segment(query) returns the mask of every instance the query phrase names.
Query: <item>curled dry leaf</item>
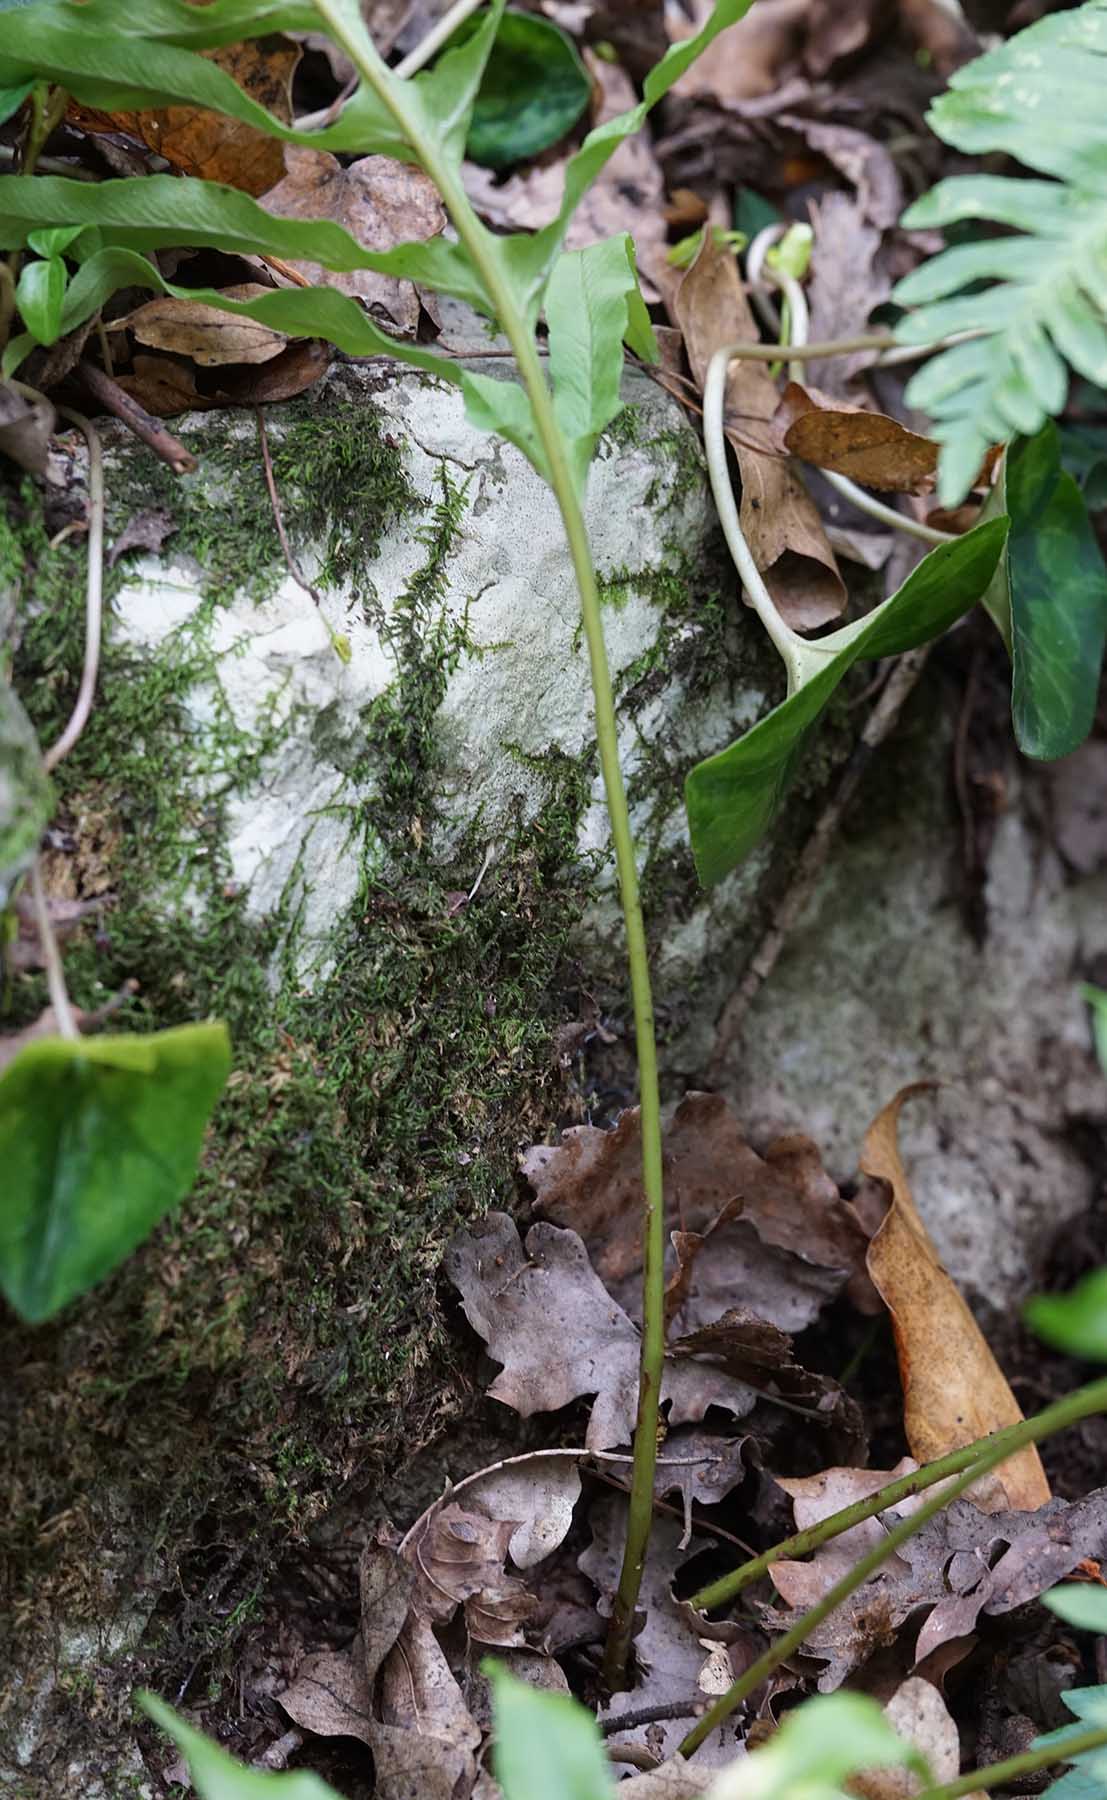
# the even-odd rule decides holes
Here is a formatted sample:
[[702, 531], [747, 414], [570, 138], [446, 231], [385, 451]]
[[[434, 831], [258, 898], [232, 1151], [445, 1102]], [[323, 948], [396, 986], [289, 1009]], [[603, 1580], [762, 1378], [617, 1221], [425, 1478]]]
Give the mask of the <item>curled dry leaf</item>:
[[819, 389], [789, 382], [784, 390], [774, 422], [780, 430], [784, 447], [804, 460], [846, 476], [864, 485], [883, 491], [924, 494], [933, 488], [939, 448], [936, 442], [910, 431], [890, 416], [837, 401]]
[[[85, 131], [122, 132], [144, 144], [182, 173], [228, 185], [259, 196], [280, 179], [284, 168], [281, 142], [249, 125], [222, 114], [191, 106], [173, 106], [162, 109], [104, 114], [73, 106], [70, 111]], [[291, 82], [301, 54], [300, 45], [277, 33], [199, 53], [221, 66], [252, 99], [288, 126], [292, 121]]]
[[[541, 1223], [528, 1232], [525, 1251], [513, 1221], [506, 1214], [492, 1213], [476, 1227], [457, 1236], [449, 1246], [443, 1266], [461, 1295], [466, 1317], [486, 1343], [489, 1355], [504, 1366], [488, 1393], [524, 1416], [557, 1409], [585, 1395], [595, 1396], [586, 1438], [589, 1450], [608, 1449], [631, 1442], [637, 1403], [639, 1334], [631, 1319], [612, 1298], [592, 1267], [578, 1234]], [[722, 1371], [689, 1359], [676, 1363], [667, 1359], [661, 1396], [673, 1425], [701, 1420], [711, 1404], [740, 1417], [753, 1408], [755, 1391]]]
[[[367, 156], [345, 167], [330, 153], [290, 145], [285, 152], [286, 174], [261, 198], [265, 209], [278, 216], [300, 219], [330, 219], [346, 228], [362, 247], [375, 252], [386, 251], [401, 242], [424, 241], [441, 233], [447, 217], [434, 183], [422, 171], [383, 155]], [[312, 262], [299, 261], [292, 264], [312, 284], [330, 286], [359, 300], [379, 323], [403, 337], [415, 338], [421, 303], [413, 282], [366, 269], [337, 273]]]
[[[726, 386], [725, 430], [736, 455], [742, 479], [740, 523], [754, 559], [781, 617], [796, 630], [814, 630], [840, 617], [845, 607], [845, 588], [815, 505], [789, 459], [779, 454], [773, 446], [771, 422], [777, 406], [776, 386], [763, 363], [733, 361]], [[730, 342], [758, 341], [758, 333], [744, 293], [735, 257], [707, 233], [695, 260], [676, 289], [672, 308], [682, 328], [692, 373], [702, 389], [712, 352]]]
[[[888, 1183], [893, 1201], [868, 1250], [868, 1273], [891, 1313], [904, 1396], [904, 1425], [909, 1448], [921, 1463], [930, 1461], [1023, 1418], [1022, 1413], [965, 1300], [940, 1261], [913, 1199], [898, 1149], [898, 1120], [901, 1107], [919, 1087], [909, 1087], [899, 1092], [868, 1129], [861, 1156], [862, 1173]], [[1051, 1497], [1037, 1450], [1031, 1445], [1004, 1463], [973, 1493], [978, 1505], [994, 1511], [1003, 1506], [1035, 1511]]]
[[822, 1422], [846, 1433], [848, 1453], [865, 1442], [860, 1409], [831, 1377], [807, 1371], [792, 1358], [792, 1337], [746, 1308], [732, 1308], [712, 1324], [677, 1340], [672, 1347], [674, 1355], [709, 1356], [739, 1379], [747, 1382], [770, 1398], [779, 1398], [818, 1415]]

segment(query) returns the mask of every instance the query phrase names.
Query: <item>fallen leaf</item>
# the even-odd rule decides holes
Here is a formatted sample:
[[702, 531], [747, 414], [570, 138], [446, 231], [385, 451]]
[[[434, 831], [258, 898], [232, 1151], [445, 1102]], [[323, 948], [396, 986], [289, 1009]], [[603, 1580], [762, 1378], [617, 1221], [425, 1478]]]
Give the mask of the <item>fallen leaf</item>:
[[[931, 1783], [936, 1785], [955, 1780], [960, 1772], [961, 1751], [958, 1728], [937, 1688], [928, 1681], [913, 1675], [901, 1683], [884, 1707], [885, 1717], [893, 1729], [926, 1758]], [[881, 1768], [859, 1771], [849, 1776], [849, 1792], [861, 1795], [864, 1800], [911, 1800], [923, 1787], [923, 1781], [916, 1772], [902, 1765], [887, 1765]]]
[[712, 1324], [682, 1337], [672, 1344], [672, 1355], [709, 1356], [736, 1377], [770, 1398], [782, 1398], [788, 1404], [819, 1415], [822, 1423], [837, 1426], [862, 1445], [864, 1434], [859, 1407], [831, 1377], [806, 1370], [792, 1358], [792, 1338], [745, 1307], [731, 1308]]
[[[691, 1093], [680, 1103], [664, 1137], [666, 1225], [675, 1235], [675, 1249], [666, 1262], [672, 1279], [682, 1284], [669, 1313], [684, 1332], [711, 1324], [741, 1296], [761, 1316], [786, 1331], [802, 1329], [851, 1274], [863, 1268], [867, 1244], [865, 1233], [823, 1167], [817, 1148], [809, 1138], [793, 1136], [770, 1143], [763, 1158], [748, 1144], [723, 1096]], [[627, 1109], [609, 1132], [593, 1127], [569, 1128], [557, 1146], [535, 1146], [524, 1156], [521, 1169], [535, 1190], [535, 1212], [582, 1235], [597, 1272], [619, 1300], [630, 1311], [641, 1262], [642, 1184], [638, 1109]], [[711, 1237], [710, 1257], [701, 1257], [691, 1237]]]
[[108, 566], [113, 567], [122, 555], [131, 550], [138, 549], [153, 553], [157, 552], [168, 538], [179, 530], [178, 521], [164, 508], [152, 507], [143, 509], [133, 515], [113, 542], [107, 558]]
[[214, 398], [201, 394], [197, 387], [192, 366], [168, 357], [135, 353], [130, 373], [117, 373], [116, 378], [119, 386], [155, 417], [168, 418], [193, 410], [205, 410], [219, 404]]
[[[1020, 1409], [959, 1289], [941, 1264], [913, 1200], [898, 1149], [898, 1115], [903, 1104], [918, 1088], [905, 1088], [887, 1105], [867, 1132], [860, 1161], [863, 1174], [887, 1182], [893, 1201], [868, 1250], [867, 1270], [891, 1314], [904, 1394], [904, 1429], [910, 1449], [920, 1462], [928, 1462], [1022, 1418]], [[1003, 1506], [1032, 1511], [1047, 1502], [1051, 1494], [1037, 1450], [1029, 1445], [994, 1471], [976, 1501], [991, 1511]]]
[[[637, 1405], [639, 1334], [631, 1319], [611, 1297], [591, 1265], [577, 1233], [538, 1223], [528, 1233], [525, 1252], [514, 1223], [506, 1214], [492, 1213], [477, 1226], [456, 1236], [446, 1253], [445, 1272], [461, 1295], [466, 1317], [487, 1344], [488, 1354], [504, 1367], [487, 1392], [525, 1417], [556, 1410], [585, 1395], [595, 1396], [586, 1437], [589, 1450], [608, 1449], [631, 1442]], [[718, 1370], [690, 1359], [667, 1360], [661, 1397], [673, 1425], [700, 1420], [714, 1404], [740, 1418], [753, 1407], [755, 1391]]]
[[[146, 302], [120, 320], [113, 322], [112, 330], [128, 329], [142, 345], [187, 357], [200, 366], [265, 362], [279, 355], [289, 342], [287, 335], [272, 328], [199, 301], [160, 297]], [[270, 290], [259, 284], [244, 283], [221, 290], [227, 299], [247, 302]]]
[[[228, 116], [202, 108], [183, 106], [105, 114], [71, 105], [71, 114], [83, 129], [95, 132], [122, 132], [142, 142], [184, 174], [230, 185], [253, 195], [261, 195], [282, 177], [283, 167], [282, 144], [268, 134]], [[277, 33], [200, 52], [227, 72], [251, 99], [267, 109], [285, 125], [292, 124], [291, 83], [301, 52], [299, 44]]]
[[289, 342], [264, 364], [225, 364], [208, 392], [198, 389], [193, 366], [166, 353], [149, 355], [136, 352], [130, 373], [117, 374], [117, 382], [153, 415], [163, 418], [177, 416], [185, 412], [232, 406], [255, 406], [281, 402], [297, 395], [316, 382], [330, 365], [331, 349], [322, 340], [306, 339]]
[[[892, 284], [883, 247], [883, 231], [867, 221], [859, 201], [844, 193], [831, 190], [809, 206], [814, 238], [810, 272], [806, 290], [810, 314], [808, 336], [812, 342], [848, 337], [864, 330], [873, 311], [889, 296]], [[828, 394], [848, 395], [852, 378], [872, 361], [872, 351], [860, 351], [818, 360], [818, 386]]]
[[[689, 98], [707, 97], [725, 104], [774, 94], [789, 74], [799, 68], [806, 41], [810, 0], [760, 0], [744, 17], [721, 34], [674, 84], [673, 94]], [[705, 22], [711, 7], [698, 0], [688, 13], [676, 20], [670, 34], [677, 40], [693, 35]]]
[[[858, 128], [797, 113], [778, 114], [778, 125], [796, 133], [813, 150], [826, 159], [856, 190], [858, 207], [862, 220], [884, 231], [896, 225], [904, 206], [903, 187], [895, 161], [884, 145]], [[877, 302], [869, 300], [869, 310]]]
[[783, 393], [776, 418], [786, 449], [804, 460], [881, 491], [921, 493], [932, 490], [939, 451], [938, 443], [908, 430], [891, 416], [840, 403], [820, 390], [789, 381]]
[[894, 23], [895, 7], [891, 0], [813, 0], [808, 9], [808, 32], [804, 55], [804, 65], [813, 78], [822, 79], [839, 63], [854, 56], [868, 46]]
[[18, 393], [7, 383], [0, 383], [0, 453], [31, 474], [42, 475], [46, 473], [50, 439], [56, 424], [56, 416], [52, 404], [42, 394], [26, 395]]
[[[778, 1592], [798, 1613], [807, 1610], [887, 1534], [884, 1519], [895, 1520], [917, 1510], [922, 1500], [914, 1496], [879, 1517], [861, 1522], [822, 1546], [811, 1561], [779, 1560], [770, 1572]], [[774, 1477], [777, 1485], [792, 1498], [796, 1529], [806, 1529], [845, 1507], [869, 1498], [883, 1487], [919, 1466], [908, 1456], [890, 1470], [864, 1470], [835, 1466], [810, 1477], [792, 1478]], [[890, 1577], [909, 1573], [909, 1563], [895, 1555], [885, 1567]]]
[[[262, 206], [277, 216], [299, 219], [330, 219], [346, 228], [364, 249], [376, 252], [390, 249], [400, 242], [425, 241], [439, 234], [446, 224], [446, 213], [433, 182], [421, 170], [383, 155], [369, 155], [345, 167], [330, 153], [290, 145], [285, 152], [286, 174], [262, 196]], [[297, 261], [291, 264], [313, 284], [330, 286], [361, 301], [372, 317], [404, 338], [416, 337], [421, 303], [413, 282], [368, 270], [335, 272], [311, 262]]]
[[[701, 1674], [713, 1651], [702, 1642], [700, 1617], [673, 1596], [672, 1584], [679, 1557], [679, 1525], [665, 1517], [655, 1518], [638, 1607], [645, 1614], [643, 1626], [634, 1639], [635, 1686], [610, 1697], [597, 1713], [610, 1743], [643, 1747], [660, 1760], [672, 1755], [707, 1703], [699, 1684]], [[621, 1566], [626, 1527], [626, 1503], [613, 1496], [596, 1501], [590, 1513], [591, 1545], [579, 1556], [578, 1565], [598, 1589], [600, 1612], [608, 1617]], [[705, 1768], [719, 1767], [733, 1759], [741, 1744], [740, 1726], [733, 1718], [712, 1733], [696, 1753], [696, 1762]], [[689, 1712], [677, 1718], [613, 1729], [619, 1716], [680, 1702], [686, 1696]], [[739, 1628], [729, 1648], [733, 1679], [753, 1662], [761, 1646], [752, 1634]]]
[[938, 75], [945, 81], [956, 69], [980, 54], [982, 47], [980, 40], [969, 25], [960, 7], [955, 10], [943, 0], [899, 0], [900, 17], [904, 29], [918, 50], [923, 52]]
[[[24, 891], [15, 899], [14, 907], [18, 928], [16, 938], [7, 944], [3, 953], [9, 968], [20, 972], [45, 968], [41, 941], [30, 896]], [[101, 895], [91, 899], [76, 899], [50, 895], [46, 902], [48, 915], [55, 937], [63, 942], [87, 916], [99, 914], [114, 898], [110, 895]]]
[[655, 1494], [660, 1500], [679, 1492], [684, 1506], [683, 1534], [678, 1549], [685, 1550], [693, 1533], [692, 1504], [713, 1505], [721, 1501], [745, 1476], [744, 1447], [752, 1441], [747, 1437], [730, 1439], [702, 1428], [678, 1428], [668, 1433], [657, 1466], [654, 1485]]
[[695, 1775], [695, 1765], [676, 1754], [656, 1768], [633, 1776], [619, 1784], [619, 1800], [701, 1800], [704, 1793], [702, 1776]]
[[[778, 394], [764, 364], [738, 361], [731, 364], [726, 387], [725, 429], [738, 461], [742, 482], [740, 522], [754, 559], [779, 613], [796, 630], [814, 630], [840, 617], [845, 607], [845, 590], [817, 510], [789, 459], [773, 452], [770, 431]], [[759, 339], [733, 254], [715, 245], [711, 232], [705, 232], [700, 250], [676, 290], [672, 306], [683, 331], [691, 370], [701, 390], [712, 353], [725, 343]]]

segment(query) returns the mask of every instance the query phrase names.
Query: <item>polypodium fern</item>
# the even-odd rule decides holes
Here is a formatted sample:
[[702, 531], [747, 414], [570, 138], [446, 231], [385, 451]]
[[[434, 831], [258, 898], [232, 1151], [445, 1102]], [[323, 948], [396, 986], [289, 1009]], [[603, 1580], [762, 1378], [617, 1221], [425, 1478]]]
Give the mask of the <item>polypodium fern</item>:
[[1032, 433], [1064, 407], [1068, 382], [1066, 362], [1095, 385], [1107, 385], [1107, 319], [1102, 308], [1107, 276], [1107, 0], [1088, 0], [1080, 7], [1047, 17], [958, 71], [927, 117], [933, 129], [947, 144], [970, 154], [1005, 153], [1053, 180], [970, 174], [945, 179], [907, 211], [902, 222], [909, 227], [944, 227], [971, 220], [1014, 229], [1021, 235], [981, 236], [942, 251], [899, 283], [893, 298], [912, 309], [896, 329], [900, 342], [918, 345], [968, 330], [979, 334], [936, 355], [910, 382], [906, 398], [930, 414], [943, 449], [938, 490], [945, 505], [963, 500], [989, 444]]

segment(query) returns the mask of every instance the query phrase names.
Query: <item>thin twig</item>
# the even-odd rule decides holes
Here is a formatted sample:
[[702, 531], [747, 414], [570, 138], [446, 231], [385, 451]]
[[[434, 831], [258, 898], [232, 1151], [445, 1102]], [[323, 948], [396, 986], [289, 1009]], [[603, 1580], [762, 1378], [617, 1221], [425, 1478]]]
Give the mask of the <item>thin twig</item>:
[[926, 644], [900, 657], [895, 665], [847, 763], [836, 790], [819, 817], [801, 853], [787, 891], [775, 909], [773, 921], [753, 955], [740, 984], [726, 1004], [718, 1022], [708, 1080], [713, 1086], [719, 1082], [735, 1039], [752, 1002], [774, 968], [788, 938], [812, 896], [841, 823], [875, 752], [893, 731], [906, 702], [921, 677], [932, 646]]
[[29, 882], [36, 925], [39, 937], [50, 1000], [61, 1037], [75, 1041], [80, 1035], [66, 986], [60, 953], [49, 915], [38, 857], [30, 870]]
[[168, 431], [162, 422], [151, 415], [108, 374], [83, 358], [78, 365], [77, 372], [83, 383], [96, 400], [123, 423], [167, 464], [174, 474], [181, 475], [194, 471], [197, 466], [196, 459], [175, 436]]
[[679, 1700], [663, 1702], [597, 1720], [600, 1734], [604, 1737], [650, 1724], [695, 1716], [703, 1708], [704, 1696], [700, 1694]]
[[272, 509], [275, 526], [289, 573], [294, 581], [312, 598], [317, 608], [322, 611], [321, 597], [317, 589], [305, 579], [298, 565], [287, 536], [273, 469], [263, 408], [259, 406], [255, 409], [266, 485]]
[[88, 419], [67, 407], [59, 407], [58, 412], [78, 427], [85, 437], [89, 454], [88, 487], [88, 536], [86, 592], [86, 625], [84, 661], [78, 693], [70, 718], [58, 740], [45, 754], [43, 760], [47, 772], [52, 771], [77, 743], [90, 714], [98, 674], [102, 630], [103, 596], [104, 494], [102, 450], [99, 435]]

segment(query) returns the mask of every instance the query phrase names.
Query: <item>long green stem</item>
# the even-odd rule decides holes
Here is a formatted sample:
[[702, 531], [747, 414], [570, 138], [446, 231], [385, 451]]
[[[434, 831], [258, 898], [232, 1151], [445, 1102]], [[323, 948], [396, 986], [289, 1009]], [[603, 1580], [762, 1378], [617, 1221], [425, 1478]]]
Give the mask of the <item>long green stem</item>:
[[[753, 1664], [701, 1718], [680, 1745], [680, 1753], [686, 1757], [787, 1659], [804, 1644], [814, 1629], [836, 1610], [927, 1522], [979, 1479], [1011, 1456], [1013, 1445], [1006, 1431], [987, 1441], [989, 1446], [950, 1486], [931, 1496], [917, 1511], [901, 1521]], [[1107, 1411], [1107, 1377], [1074, 1393], [1025, 1423], [1023, 1443], [1036, 1442], [1095, 1412]]]
[[618, 751], [616, 715], [597, 585], [582, 508], [532, 332], [518, 310], [495, 251], [495, 240], [480, 224], [453, 169], [444, 162], [435, 143], [426, 133], [402, 86], [389, 73], [365, 34], [349, 29], [347, 10], [339, 0], [315, 0], [316, 8], [360, 74], [397, 120], [411, 149], [435, 183], [515, 355], [564, 526], [580, 597], [583, 628], [589, 656], [599, 759], [610, 821], [626, 935], [638, 1065], [644, 1199], [643, 1262], [643, 1318], [638, 1401], [626, 1547], [605, 1656], [605, 1679], [613, 1689], [623, 1684], [651, 1525], [660, 1391], [664, 1354], [664, 1207], [659, 1085], [650, 974], [634, 844]]
[[975, 1769], [948, 1783], [923, 1790], [916, 1800], [961, 1800], [962, 1796], [1007, 1785], [1024, 1776], [1054, 1765], [1073, 1761], [1077, 1756], [1107, 1745], [1107, 1727], [1099, 1726], [1072, 1735], [1067, 1742], [1055, 1742], [1038, 1749], [1032, 1749], [998, 1762]]

